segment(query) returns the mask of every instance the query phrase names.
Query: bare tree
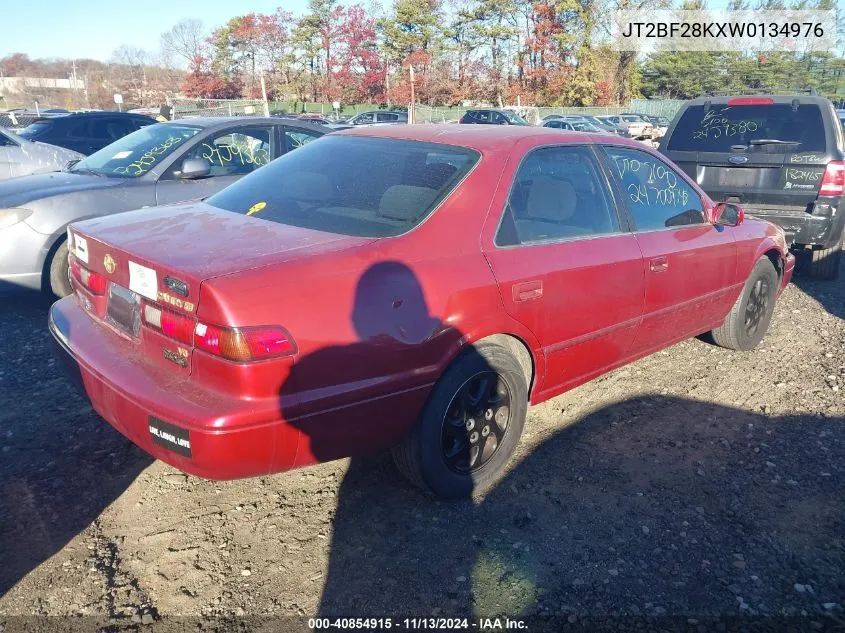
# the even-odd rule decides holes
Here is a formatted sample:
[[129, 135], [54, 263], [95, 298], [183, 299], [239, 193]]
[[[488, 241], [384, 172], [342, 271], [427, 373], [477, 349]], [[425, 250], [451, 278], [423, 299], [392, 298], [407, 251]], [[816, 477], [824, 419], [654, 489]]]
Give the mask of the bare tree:
[[168, 31], [161, 35], [160, 46], [165, 57], [169, 59], [176, 58], [187, 66], [194, 62], [195, 58], [202, 55], [206, 46], [207, 34], [200, 20], [192, 19], [186, 19], [178, 22]]
[[113, 83], [123, 91], [129, 91], [131, 101], [139, 105], [144, 105], [146, 100], [148, 53], [140, 48], [124, 45], [115, 50], [112, 56], [111, 67]]

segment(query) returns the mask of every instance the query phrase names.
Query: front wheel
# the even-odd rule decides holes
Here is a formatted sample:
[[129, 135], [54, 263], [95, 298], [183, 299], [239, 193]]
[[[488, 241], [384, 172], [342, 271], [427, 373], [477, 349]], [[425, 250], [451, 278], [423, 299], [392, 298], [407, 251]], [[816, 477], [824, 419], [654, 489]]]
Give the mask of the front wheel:
[[779, 278], [774, 266], [768, 257], [763, 256], [756, 263], [743, 290], [722, 325], [712, 331], [712, 336], [717, 345], [734, 350], [748, 351], [757, 346], [766, 333], [772, 316], [779, 283]]
[[68, 274], [69, 263], [67, 242], [65, 241], [54, 251], [49, 265], [47, 282], [45, 290], [50, 293], [59, 298], [65, 297], [73, 292], [70, 282]]
[[500, 479], [516, 447], [524, 425], [528, 403], [527, 381], [519, 362], [505, 349], [496, 345], [482, 345], [468, 350], [449, 367], [437, 383], [411, 435], [401, 444], [392, 450], [394, 460], [399, 470], [414, 483], [444, 498], [464, 498], [491, 485]]

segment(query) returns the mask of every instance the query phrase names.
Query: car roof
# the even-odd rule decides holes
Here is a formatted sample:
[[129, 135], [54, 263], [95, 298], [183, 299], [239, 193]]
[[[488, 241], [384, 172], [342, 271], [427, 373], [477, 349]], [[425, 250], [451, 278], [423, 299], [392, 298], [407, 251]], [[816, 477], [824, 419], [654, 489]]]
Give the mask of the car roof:
[[624, 145], [647, 149], [644, 145], [631, 140], [581, 132], [567, 131], [539, 126], [491, 126], [432, 124], [416, 124], [416, 125], [355, 128], [336, 131], [332, 135], [343, 136], [360, 136], [399, 139], [444, 144], [473, 149], [483, 152], [511, 148], [515, 142], [525, 140], [530, 145], [569, 143], [590, 143], [597, 142]]
[[687, 107], [697, 105], [702, 105], [708, 102], [712, 104], [726, 104], [729, 100], [743, 98], [772, 99], [775, 104], [791, 104], [794, 100], [798, 100], [799, 104], [807, 104], [826, 105], [830, 101], [823, 97], [815, 95], [781, 94], [740, 94], [733, 95], [703, 96], [685, 102], [682, 107]]
[[286, 124], [306, 129], [311, 129], [317, 131], [327, 131], [326, 126], [309, 120], [292, 117], [273, 116], [269, 117], [238, 116], [230, 117], [210, 117], [182, 118], [161, 123], [183, 125], [205, 129], [214, 129], [228, 127], [234, 124], [254, 125], [269, 124], [277, 125]]

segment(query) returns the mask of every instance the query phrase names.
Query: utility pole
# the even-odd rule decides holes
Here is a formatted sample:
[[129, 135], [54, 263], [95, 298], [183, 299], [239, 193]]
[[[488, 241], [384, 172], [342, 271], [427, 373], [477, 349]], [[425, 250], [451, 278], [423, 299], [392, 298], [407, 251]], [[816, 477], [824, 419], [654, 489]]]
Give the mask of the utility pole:
[[263, 104], [263, 111], [265, 117], [269, 117], [269, 106], [267, 98], [264, 70], [262, 68], [260, 71], [260, 82], [262, 94]]
[[410, 96], [409, 119], [410, 124], [415, 124], [415, 78], [413, 65], [409, 65], [410, 77]]
[[78, 93], [77, 88], [77, 78], [75, 58], [72, 61], [72, 78], [73, 84], [72, 89], [72, 93], [74, 96], [73, 100], [75, 106], [76, 104], [76, 97]]

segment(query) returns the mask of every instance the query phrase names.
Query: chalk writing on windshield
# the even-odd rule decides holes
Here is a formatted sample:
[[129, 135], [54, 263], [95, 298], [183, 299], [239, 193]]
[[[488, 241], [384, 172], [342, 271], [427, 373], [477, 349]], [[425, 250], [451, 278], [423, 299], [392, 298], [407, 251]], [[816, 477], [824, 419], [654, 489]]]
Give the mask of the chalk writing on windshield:
[[237, 145], [213, 145], [205, 142], [202, 146], [202, 158], [206, 159], [213, 165], [218, 164], [223, 167], [234, 162], [243, 165], [255, 165], [259, 167], [268, 163], [270, 158], [268, 150], [261, 148]]
[[135, 177], [141, 176], [152, 168], [162, 156], [166, 154], [170, 149], [184, 140], [184, 137], [175, 136], [171, 136], [164, 142], [146, 151], [140, 158], [126, 166], [119, 166], [113, 169], [113, 173], [123, 175], [127, 175]]
[[719, 110], [710, 109], [705, 113], [697, 129], [692, 135], [694, 139], [717, 139], [723, 137], [731, 137], [757, 131], [759, 126], [754, 120], [738, 120], [732, 121], [725, 115], [730, 108], [723, 108]]

